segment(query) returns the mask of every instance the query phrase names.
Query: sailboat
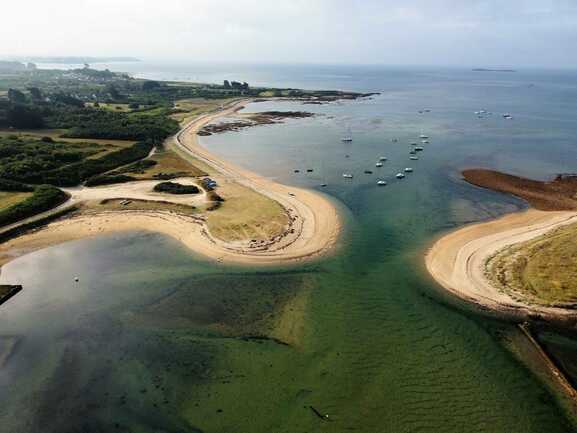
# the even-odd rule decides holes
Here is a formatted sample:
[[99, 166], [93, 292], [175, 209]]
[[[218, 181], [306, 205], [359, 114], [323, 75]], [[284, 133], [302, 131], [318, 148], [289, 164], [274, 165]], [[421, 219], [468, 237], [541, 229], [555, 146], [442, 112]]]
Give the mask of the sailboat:
[[341, 141], [344, 142], [352, 142], [353, 140], [353, 139], [350, 127], [349, 129], [348, 127], [347, 131], [347, 135], [342, 138]]

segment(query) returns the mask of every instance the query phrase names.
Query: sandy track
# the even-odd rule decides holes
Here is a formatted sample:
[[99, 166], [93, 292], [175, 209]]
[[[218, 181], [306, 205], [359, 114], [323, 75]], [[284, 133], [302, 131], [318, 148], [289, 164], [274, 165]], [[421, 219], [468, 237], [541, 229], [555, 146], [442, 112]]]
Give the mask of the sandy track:
[[[143, 230], [162, 233], [181, 241], [192, 250], [218, 261], [251, 264], [277, 264], [308, 259], [326, 253], [336, 244], [341, 228], [340, 219], [335, 206], [329, 199], [316, 192], [281, 185], [232, 164], [212, 154], [198, 144], [197, 132], [205, 125], [220, 117], [229, 115], [243, 107], [249, 100], [243, 100], [235, 103], [221, 111], [201, 116], [191, 122], [173, 138], [179, 149], [211, 166], [219, 173], [215, 178], [219, 181], [235, 181], [279, 202], [293, 218], [292, 228], [265, 245], [248, 247], [246, 242], [238, 243], [222, 241], [211, 236], [202, 217], [186, 216], [167, 211], [126, 211], [91, 213], [53, 222], [41, 229], [0, 244], [0, 263], [4, 263], [27, 252], [60, 242], [102, 234], [133, 230]], [[150, 199], [149, 185], [139, 186], [141, 182], [134, 184], [126, 184], [109, 187], [84, 189], [73, 189], [68, 191], [72, 196], [71, 202], [116, 197], [121, 198]]]
[[530, 210], [509, 215], [490, 222], [471, 225], [448, 234], [437, 241], [426, 254], [425, 260], [427, 269], [434, 279], [450, 292], [462, 299], [517, 318], [524, 319], [537, 316], [550, 320], [577, 319], [577, 313], [573, 310], [533, 305], [516, 300], [492, 286], [485, 276], [485, 263], [488, 258], [498, 251], [508, 246], [533, 239], [561, 226], [577, 222], [577, 212], [573, 211], [548, 212], [535, 210]]

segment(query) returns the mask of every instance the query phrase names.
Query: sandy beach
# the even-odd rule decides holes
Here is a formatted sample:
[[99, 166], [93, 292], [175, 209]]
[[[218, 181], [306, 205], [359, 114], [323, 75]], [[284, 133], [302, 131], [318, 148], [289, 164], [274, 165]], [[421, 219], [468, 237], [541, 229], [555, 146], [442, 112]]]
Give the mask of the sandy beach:
[[559, 308], [531, 305], [516, 300], [492, 286], [485, 276], [485, 261], [498, 251], [508, 246], [533, 239], [559, 227], [577, 222], [577, 211], [564, 211], [548, 212], [536, 210], [529, 210], [524, 212], [511, 214], [490, 222], [467, 226], [440, 238], [427, 252], [425, 260], [427, 269], [437, 282], [450, 292], [462, 299], [518, 319], [541, 318], [548, 320], [575, 320], [575, 311]]
[[[303, 260], [325, 254], [336, 244], [341, 226], [336, 207], [329, 199], [313, 191], [281, 185], [213, 155], [199, 144], [197, 132], [208, 123], [230, 115], [244, 107], [250, 100], [241, 100], [219, 111], [203, 115], [190, 122], [172, 140], [178, 150], [208, 165], [217, 173], [214, 177], [219, 183], [236, 182], [276, 201], [284, 208], [290, 217], [291, 223], [282, 234], [266, 243], [255, 245], [248, 242], [225, 242], [211, 235], [202, 216], [184, 215], [164, 210], [136, 211], [84, 212], [78, 215], [55, 221], [41, 228], [5, 242], [0, 247], [0, 263], [5, 263], [28, 252], [66, 241], [103, 234], [134, 230], [141, 230], [162, 233], [180, 241], [193, 251], [221, 262], [252, 264], [278, 264]], [[103, 188], [82, 188], [68, 191], [72, 197], [67, 205], [84, 201], [114, 197], [141, 199], [151, 198], [146, 191], [150, 185], [138, 182]]]

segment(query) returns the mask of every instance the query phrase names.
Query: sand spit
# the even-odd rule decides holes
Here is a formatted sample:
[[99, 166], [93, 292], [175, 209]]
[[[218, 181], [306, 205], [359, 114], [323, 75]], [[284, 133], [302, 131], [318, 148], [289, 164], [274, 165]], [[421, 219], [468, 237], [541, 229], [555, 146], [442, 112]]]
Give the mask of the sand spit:
[[[216, 171], [218, 180], [239, 183], [280, 203], [290, 216], [291, 223], [282, 234], [264, 244], [250, 244], [246, 242], [225, 242], [212, 236], [207, 229], [204, 218], [200, 216], [182, 215], [171, 211], [155, 210], [129, 211], [85, 212], [55, 221], [41, 228], [24, 234], [0, 245], [0, 263], [4, 263], [27, 252], [65, 241], [103, 234], [135, 230], [142, 230], [162, 233], [180, 241], [192, 250], [219, 261], [254, 265], [265, 264], [279, 264], [305, 260], [327, 253], [337, 242], [341, 228], [339, 215], [333, 202], [321, 194], [308, 190], [285, 186], [259, 176], [213, 155], [199, 144], [197, 134], [207, 124], [238, 111], [251, 101], [243, 100], [230, 104], [227, 108], [198, 117], [183, 128], [174, 138], [175, 145], [182, 151], [208, 165]], [[139, 199], [142, 192], [132, 184], [113, 186], [115, 198], [125, 196], [123, 189], [127, 188], [127, 196]], [[102, 193], [98, 192], [98, 198], [103, 199]], [[75, 197], [77, 202], [81, 197]]]

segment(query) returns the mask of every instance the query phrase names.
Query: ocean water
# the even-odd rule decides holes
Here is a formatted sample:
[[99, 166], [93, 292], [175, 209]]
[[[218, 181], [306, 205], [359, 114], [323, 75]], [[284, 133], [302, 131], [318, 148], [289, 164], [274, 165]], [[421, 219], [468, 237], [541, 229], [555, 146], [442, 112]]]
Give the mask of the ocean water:
[[[23, 284], [25, 290], [0, 309], [0, 425], [9, 432], [347, 432], [563, 432], [575, 430], [557, 395], [511, 352], [507, 337], [515, 328], [450, 300], [424, 272], [422, 253], [437, 236], [450, 229], [525, 207], [518, 199], [468, 186], [458, 176], [464, 167], [488, 167], [541, 179], [563, 172], [574, 172], [577, 102], [577, 73], [569, 71], [521, 71], [517, 73], [477, 73], [465, 70], [363, 67], [155, 65], [142, 63], [119, 68], [150, 78], [211, 80], [238, 79], [261, 85], [379, 91], [374, 98], [328, 105], [302, 105], [294, 102], [252, 103], [245, 111], [307, 110], [318, 116], [202, 138], [207, 148], [259, 173], [287, 184], [316, 189], [336, 200], [344, 209], [346, 225], [338, 253], [310, 264], [272, 269], [251, 269], [214, 264], [183, 249], [177, 242], [159, 235], [139, 232], [72, 242], [30, 254], [2, 267], [1, 282]], [[574, 341], [551, 333], [542, 336], [571, 372]], [[417, 162], [409, 160], [410, 141], [419, 141], [419, 134], [431, 136]], [[398, 181], [395, 174], [408, 166], [415, 171]], [[344, 144], [339, 139], [351, 129], [354, 141]], [[374, 167], [380, 155], [389, 158], [382, 169]], [[494, 113], [480, 118], [474, 113], [481, 109]], [[389, 181], [387, 187], [377, 187], [378, 178]], [[351, 181], [341, 177], [344, 172], [356, 175]], [[503, 113], [513, 114], [513, 120], [503, 120]], [[330, 415], [325, 421], [314, 412]]]

